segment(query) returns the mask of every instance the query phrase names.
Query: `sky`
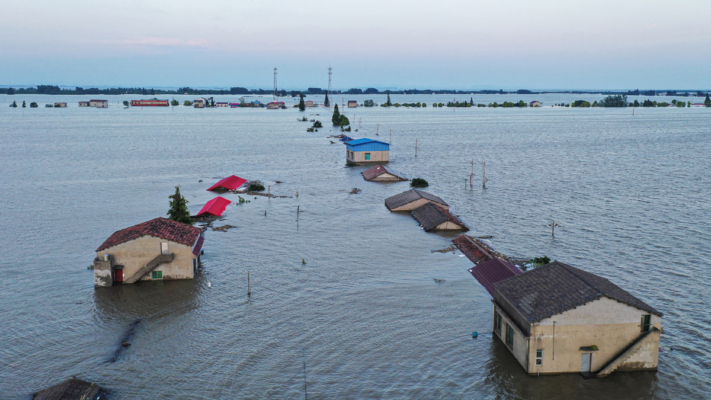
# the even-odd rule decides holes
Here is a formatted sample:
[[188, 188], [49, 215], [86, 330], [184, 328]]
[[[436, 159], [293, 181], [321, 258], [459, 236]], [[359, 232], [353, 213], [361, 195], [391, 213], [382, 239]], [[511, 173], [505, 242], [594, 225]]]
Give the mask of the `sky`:
[[328, 86], [327, 67], [333, 67], [333, 88], [509, 89], [711, 89], [711, 0], [598, 0], [594, 1], [548, 0], [429, 0], [299, 0], [219, 0], [201, 1], [169, 0], [93, 0], [33, 1], [0, 0], [2, 15], [0, 42], [0, 85], [25, 85], [48, 84], [89, 87], [224, 87], [273, 88], [273, 68], [278, 68], [278, 88], [292, 90]]

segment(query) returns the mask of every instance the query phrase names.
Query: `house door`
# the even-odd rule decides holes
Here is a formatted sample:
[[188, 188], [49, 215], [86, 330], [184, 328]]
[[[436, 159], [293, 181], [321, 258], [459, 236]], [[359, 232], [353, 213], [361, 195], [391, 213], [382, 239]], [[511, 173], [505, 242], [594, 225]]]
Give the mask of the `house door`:
[[168, 243], [166, 242], [161, 242], [161, 254], [165, 255], [169, 254], [168, 251]]
[[591, 370], [591, 359], [592, 353], [583, 353], [582, 355], [581, 368], [581, 373], [584, 374], [589, 374]]
[[114, 272], [114, 281], [117, 282], [123, 282], [124, 278], [123, 273], [123, 269], [115, 269]]

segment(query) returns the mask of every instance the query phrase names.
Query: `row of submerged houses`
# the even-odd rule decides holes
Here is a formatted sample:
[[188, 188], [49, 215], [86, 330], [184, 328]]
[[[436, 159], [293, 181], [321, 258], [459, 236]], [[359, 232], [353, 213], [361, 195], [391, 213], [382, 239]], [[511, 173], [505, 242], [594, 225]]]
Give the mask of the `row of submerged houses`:
[[[635, 296], [605, 278], [558, 261], [524, 271], [505, 255], [496, 251], [480, 240], [463, 233], [453, 240], [456, 247], [476, 265], [468, 271], [492, 296], [492, 334], [504, 344], [528, 375], [579, 373], [586, 377], [605, 377], [616, 371], [652, 371], [658, 369], [662, 313]], [[425, 231], [442, 230], [468, 230], [467, 226], [457, 217], [449, 213], [449, 205], [439, 197], [418, 189], [412, 189], [385, 199], [385, 206], [392, 212], [409, 212], [418, 221]], [[408, 180], [403, 175], [384, 165], [376, 165], [361, 173], [365, 180], [376, 182], [395, 182]], [[347, 161], [362, 164], [371, 161], [358, 152], [389, 151], [389, 146], [380, 148], [360, 147], [373, 141], [367, 140], [347, 141]]]
[[[94, 287], [108, 287], [118, 284], [131, 284], [144, 280], [162, 280], [193, 279], [199, 265], [205, 238], [201, 228], [160, 217], [115, 232], [96, 249], [96, 257], [94, 261]], [[231, 201], [219, 196], [207, 202], [193, 218], [198, 219], [221, 217]], [[249, 181], [233, 175], [219, 181], [206, 190], [216, 192], [237, 190]]]

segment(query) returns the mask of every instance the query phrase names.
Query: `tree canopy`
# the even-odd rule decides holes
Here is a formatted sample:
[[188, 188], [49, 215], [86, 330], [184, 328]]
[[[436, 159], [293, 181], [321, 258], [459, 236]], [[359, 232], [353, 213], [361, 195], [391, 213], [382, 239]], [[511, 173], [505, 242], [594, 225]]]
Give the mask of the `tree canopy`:
[[305, 111], [306, 105], [305, 107], [304, 97], [303, 93], [301, 93], [299, 94], [300, 98], [299, 102], [298, 107], [300, 111]]
[[171, 220], [191, 225], [193, 224], [187, 205], [188, 202], [180, 192], [180, 187], [176, 185], [175, 189], [175, 193], [168, 198], [172, 199], [170, 201], [170, 206], [169, 210], [167, 214]]

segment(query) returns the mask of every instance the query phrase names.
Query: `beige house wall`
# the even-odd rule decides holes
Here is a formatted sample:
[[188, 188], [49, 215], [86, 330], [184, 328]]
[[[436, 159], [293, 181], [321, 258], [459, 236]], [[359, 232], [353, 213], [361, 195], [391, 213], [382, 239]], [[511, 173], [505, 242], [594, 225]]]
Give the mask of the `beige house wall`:
[[[595, 372], [600, 370], [643, 334], [641, 324], [642, 316], [650, 313], [608, 298], [601, 298], [585, 305], [559, 314], [531, 326], [531, 344], [529, 354], [530, 363], [528, 370], [530, 374], [581, 372], [582, 353], [591, 353], [591, 371]], [[649, 345], [645, 345], [643, 349], [619, 368], [620, 370], [639, 369], [653, 370], [657, 368], [658, 362], [659, 335]], [[535, 366], [536, 349], [543, 349], [543, 362], [541, 366]], [[661, 317], [651, 314], [650, 324], [661, 330]], [[581, 351], [580, 347], [598, 346], [598, 351]]]
[[[162, 280], [185, 279], [191, 279], [194, 277], [193, 260], [197, 258], [192, 254], [192, 247], [175, 242], [150, 236], [145, 236], [132, 240], [104, 250], [96, 253], [99, 259], [105, 254], [110, 254], [113, 258], [113, 265], [124, 265], [124, 281], [130, 277], [156, 257], [161, 254], [161, 243], [168, 242], [168, 252], [175, 255], [174, 260], [170, 263], [161, 264], [152, 271], [163, 271]], [[152, 280], [151, 273], [147, 273], [141, 280]]]
[[445, 209], [449, 209], [448, 205], [441, 204], [424, 198], [420, 198], [420, 199], [396, 208], [395, 208], [390, 211], [411, 211], [420, 207], [430, 202], [441, 207]]
[[373, 181], [399, 181], [399, 178], [391, 174], [387, 173], [384, 173], [370, 180]]
[[460, 225], [450, 221], [446, 221], [435, 228], [435, 230], [461, 230], [464, 228]]
[[[498, 336], [502, 343], [508, 347], [516, 359], [525, 369], [528, 362], [529, 344], [529, 338], [513, 321], [504, 310], [502, 310], [494, 303], [494, 337]], [[506, 345], [506, 327], [507, 325], [514, 329], [513, 348]], [[501, 330], [499, 331], [496, 330], [496, 313], [500, 314], [502, 319]]]
[[[353, 163], [379, 162], [389, 162], [389, 151], [359, 151], [355, 152], [347, 149], [347, 161]], [[370, 160], [365, 160], [365, 153], [371, 153]]]

